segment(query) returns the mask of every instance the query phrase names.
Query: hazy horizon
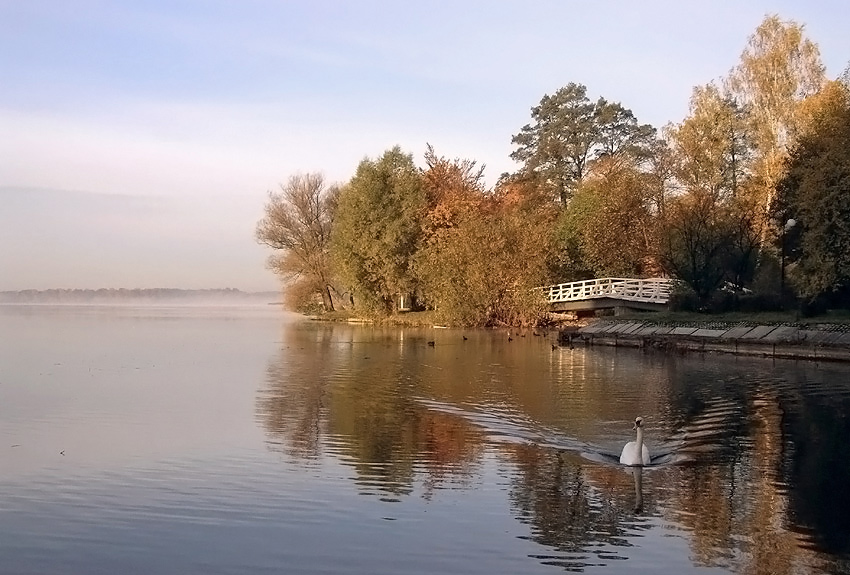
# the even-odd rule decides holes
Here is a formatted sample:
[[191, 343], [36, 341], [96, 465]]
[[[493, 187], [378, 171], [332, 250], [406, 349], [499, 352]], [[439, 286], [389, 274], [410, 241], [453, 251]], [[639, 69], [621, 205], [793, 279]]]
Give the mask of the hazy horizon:
[[270, 251], [254, 241], [254, 228], [262, 213], [266, 196], [261, 193], [254, 204], [226, 196], [197, 198], [106, 194], [65, 190], [0, 187], [0, 291], [60, 289], [145, 288], [206, 289], [233, 288], [249, 292], [279, 291], [281, 282], [264, 266]]

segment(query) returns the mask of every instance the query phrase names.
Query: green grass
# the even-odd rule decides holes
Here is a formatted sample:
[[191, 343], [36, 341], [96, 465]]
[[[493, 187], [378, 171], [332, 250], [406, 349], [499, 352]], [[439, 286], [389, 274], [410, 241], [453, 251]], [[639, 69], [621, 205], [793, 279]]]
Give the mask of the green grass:
[[[634, 312], [616, 316], [603, 316], [599, 318], [604, 320], [635, 321], [665, 325], [675, 325], [726, 326], [739, 324], [758, 325], [808, 325], [829, 324], [850, 325], [850, 310], [835, 310], [823, 315], [812, 317], [801, 317], [797, 311], [747, 313], [737, 312], [710, 314], [706, 313], [665, 311], [661, 312]], [[309, 316], [317, 321], [344, 322], [370, 322], [378, 324], [414, 327], [429, 327], [440, 324], [435, 311], [402, 312], [386, 317], [370, 318], [345, 310], [333, 311]]]
[[802, 317], [797, 311], [747, 313], [737, 312], [710, 314], [704, 313], [663, 311], [665, 312], [637, 312], [620, 315], [615, 317], [611, 316], [603, 319], [611, 319], [648, 322], [662, 324], [738, 324], [742, 323], [770, 325], [783, 324], [808, 325], [825, 324], [850, 324], [850, 310], [834, 310], [822, 315], [811, 317]]

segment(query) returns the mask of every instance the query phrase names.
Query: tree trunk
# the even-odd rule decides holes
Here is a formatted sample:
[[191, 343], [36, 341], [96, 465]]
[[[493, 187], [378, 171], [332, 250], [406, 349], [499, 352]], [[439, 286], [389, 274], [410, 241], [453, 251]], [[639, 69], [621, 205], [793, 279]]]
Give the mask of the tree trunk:
[[335, 311], [331, 295], [329, 286], [325, 285], [322, 290], [322, 295], [323, 303], [326, 312], [331, 312]]

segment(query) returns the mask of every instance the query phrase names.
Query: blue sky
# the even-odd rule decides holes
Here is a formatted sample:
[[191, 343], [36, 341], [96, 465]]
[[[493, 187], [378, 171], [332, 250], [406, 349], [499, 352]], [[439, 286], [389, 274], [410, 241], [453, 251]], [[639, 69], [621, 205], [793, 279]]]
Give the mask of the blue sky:
[[[587, 85], [590, 97], [603, 96], [632, 109], [640, 121], [658, 126], [684, 118], [692, 88], [726, 74], [736, 64], [748, 38], [767, 13], [805, 24], [808, 37], [818, 43], [829, 77], [837, 77], [850, 61], [850, 2], [600, 1], [448, 1], [392, 2], [366, 1], [73, 1], [7, 0], [0, 2], [0, 194], [0, 225], [33, 216], [26, 240], [37, 244], [24, 253], [20, 224], [0, 233], [0, 289], [63, 287], [234, 287], [252, 290], [274, 288], [277, 280], [262, 266], [267, 252], [253, 241], [253, 231], [268, 192], [296, 172], [322, 171], [330, 181], [346, 181], [364, 156], [376, 157], [396, 143], [420, 161], [427, 142], [441, 155], [470, 158], [485, 164], [488, 182], [517, 167], [510, 159], [511, 138], [529, 119], [529, 111], [543, 96], [572, 81]], [[39, 234], [38, 209], [55, 214], [62, 204], [68, 219], [44, 217], [65, 232], [64, 257], [81, 265], [58, 269], [50, 263], [52, 233]], [[75, 241], [76, 236], [97, 236], [114, 246], [115, 255], [92, 257], [89, 243]], [[104, 195], [124, 197], [123, 214], [93, 206]], [[153, 220], [138, 209], [140, 196], [161, 210]]]

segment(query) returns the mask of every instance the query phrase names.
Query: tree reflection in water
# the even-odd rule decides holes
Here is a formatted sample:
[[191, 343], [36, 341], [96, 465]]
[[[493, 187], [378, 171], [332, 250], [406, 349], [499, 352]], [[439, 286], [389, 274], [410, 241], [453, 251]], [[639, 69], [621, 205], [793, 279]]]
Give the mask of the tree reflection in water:
[[[414, 373], [409, 373], [410, 365], [399, 362], [387, 363], [378, 358], [398, 344], [395, 330], [389, 330], [385, 337], [371, 337], [369, 355], [363, 354], [348, 333], [335, 330], [333, 325], [313, 330], [288, 330], [284, 332], [284, 345], [278, 358], [270, 363], [267, 372], [268, 385], [258, 399], [258, 416], [269, 433], [270, 443], [293, 458], [309, 460], [318, 457], [323, 449], [354, 469], [358, 486], [366, 493], [378, 493], [389, 499], [411, 493], [414, 482], [419, 477], [427, 494], [444, 483], [470, 483], [484, 448], [478, 432], [471, 424], [450, 416], [425, 410], [415, 400]], [[287, 348], [315, 348], [315, 354], [297, 354], [299, 360], [294, 363]]]
[[510, 498], [519, 519], [531, 526], [531, 537], [539, 543], [553, 549], [557, 554], [541, 555], [540, 559], [547, 563], [574, 569], [589, 566], [588, 556], [592, 555], [608, 561], [620, 558], [616, 548], [631, 546], [626, 536], [649, 527], [635, 511], [636, 501], [643, 496], [629, 488], [635, 483], [634, 470], [610, 466], [590, 465], [576, 456], [533, 446], [514, 446], [506, 452], [519, 471], [512, 485]]
[[[661, 523], [688, 540], [694, 565], [743, 573], [848, 572], [845, 559], [850, 551], [850, 448], [845, 438], [850, 437], [850, 392], [846, 368], [747, 360], [707, 361], [699, 356], [676, 358], [599, 350], [577, 350], [558, 356], [516, 341], [508, 348], [502, 338], [471, 335], [468, 343], [428, 346], [432, 333], [383, 328], [358, 329], [347, 326], [313, 325], [285, 329], [280, 354], [269, 362], [267, 384], [258, 397], [257, 412], [272, 448], [306, 464], [328, 455], [353, 468], [359, 491], [394, 501], [418, 491], [428, 499], [441, 487], [474, 488], [490, 452], [511, 469], [508, 496], [514, 515], [529, 527], [531, 539], [552, 550], [537, 559], [573, 570], [626, 558], [638, 535]], [[608, 446], [628, 434], [618, 426], [633, 419], [637, 408], [654, 422], [655, 441], [673, 446], [676, 464], [639, 471], [586, 460], [574, 449], [555, 449], [558, 436]], [[430, 408], [423, 398], [457, 406], [454, 412]], [[540, 426], [529, 434], [512, 434], [518, 423]], [[532, 438], [548, 430], [550, 441], [537, 443]], [[468, 417], [469, 406], [475, 406], [479, 417]]]

